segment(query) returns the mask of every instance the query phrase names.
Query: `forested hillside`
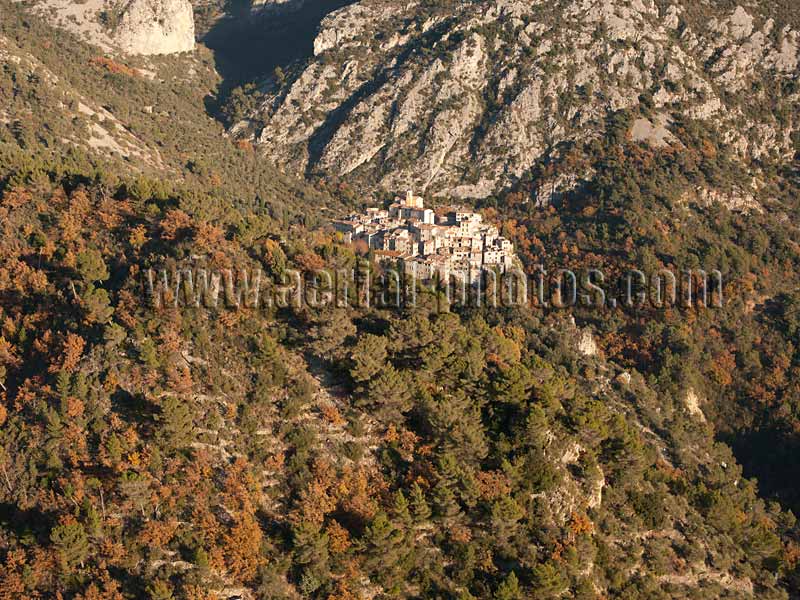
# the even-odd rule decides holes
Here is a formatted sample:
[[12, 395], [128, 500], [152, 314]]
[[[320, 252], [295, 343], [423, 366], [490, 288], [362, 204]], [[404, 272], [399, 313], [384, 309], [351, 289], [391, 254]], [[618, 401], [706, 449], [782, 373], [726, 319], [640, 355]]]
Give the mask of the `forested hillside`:
[[130, 193], [144, 197], [154, 194], [163, 196], [178, 188], [187, 202], [191, 198], [211, 214], [229, 211], [233, 208], [261, 206], [287, 218], [314, 218], [326, 204], [336, 205], [327, 193], [279, 172], [271, 164], [256, 157], [250, 144], [236, 143], [225, 136], [224, 128], [207, 112], [217, 104], [216, 92], [220, 79], [211, 53], [200, 47], [195, 54], [147, 58], [110, 55], [44, 23], [23, 10], [20, 4], [7, 0], [0, 0], [0, 58], [4, 64], [0, 74], [0, 157], [7, 165], [26, 161], [29, 169], [56, 164], [59, 171], [87, 176], [98, 174], [107, 180], [128, 182]]
[[755, 484], [744, 478], [729, 448], [714, 442], [711, 428], [684, 405], [677, 383], [667, 395], [640, 373], [576, 350], [577, 331], [564, 314], [542, 315], [522, 308], [441, 312], [431, 297], [410, 311], [153, 309], [146, 297], [142, 270], [169, 264], [263, 269], [274, 276], [288, 267], [351, 266], [357, 256], [325, 235], [295, 229], [288, 238], [280, 224], [265, 216], [248, 223], [255, 236], [207, 220], [179, 198], [139, 200], [109, 186], [16, 172], [2, 191], [2, 403], [0, 513], [0, 597], [201, 598], [230, 597], [291, 598], [421, 597], [428, 598], [620, 597], [647, 598], [730, 597], [784, 598], [795, 587], [795, 517], [758, 498]]
[[[702, 408], [716, 428], [719, 437], [734, 446], [749, 475], [758, 475], [762, 489], [796, 511], [800, 499], [793, 481], [800, 465], [795, 457], [798, 440], [797, 369], [798, 365], [796, 320], [800, 183], [800, 163], [795, 161], [773, 170], [754, 192], [736, 159], [712, 125], [696, 122], [679, 123], [675, 131], [681, 142], [663, 150], [625, 140], [634, 115], [622, 113], [614, 116], [605, 141], [567, 149], [562, 159], [537, 166], [531, 178], [500, 199], [485, 203], [489, 211], [507, 218], [504, 226], [530, 270], [540, 263], [548, 268], [601, 269], [609, 280], [637, 268], [649, 273], [720, 269], [725, 283], [723, 308], [699, 312], [647, 306], [619, 314], [578, 309], [577, 316], [596, 327], [601, 345], [613, 359], [648, 374], [652, 385], [669, 396], [690, 385], [707, 401]], [[580, 181], [574, 190], [560, 197], [557, 208], [539, 208], [524, 199], [545, 194], [560, 178]], [[576, 175], [591, 171], [588, 180]]]

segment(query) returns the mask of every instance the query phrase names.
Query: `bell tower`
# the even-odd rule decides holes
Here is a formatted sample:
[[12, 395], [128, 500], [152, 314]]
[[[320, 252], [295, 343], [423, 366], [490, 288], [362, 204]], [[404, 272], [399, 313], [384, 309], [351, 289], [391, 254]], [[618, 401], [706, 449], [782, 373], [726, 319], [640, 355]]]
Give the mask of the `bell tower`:
[[424, 201], [422, 197], [415, 196], [412, 190], [408, 190], [406, 194], [405, 205], [415, 208], [420, 209], [424, 208]]

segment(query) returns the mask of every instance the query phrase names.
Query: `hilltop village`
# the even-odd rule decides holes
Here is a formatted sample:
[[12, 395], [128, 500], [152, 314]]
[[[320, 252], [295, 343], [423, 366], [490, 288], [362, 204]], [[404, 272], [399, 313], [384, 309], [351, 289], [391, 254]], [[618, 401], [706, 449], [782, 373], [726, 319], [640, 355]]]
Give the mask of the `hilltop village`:
[[453, 276], [475, 282], [485, 270], [494, 269], [504, 272], [513, 266], [515, 257], [512, 243], [500, 235], [496, 226], [484, 223], [481, 215], [466, 209], [454, 209], [438, 212], [424, 206], [424, 199], [409, 191], [404, 198], [396, 197], [388, 209], [368, 208], [365, 213], [355, 214], [333, 222], [334, 228], [344, 236], [344, 241], [348, 243], [361, 240], [374, 251], [379, 260], [395, 260], [401, 263], [406, 271], [421, 279], [432, 279], [437, 275], [443, 279]]

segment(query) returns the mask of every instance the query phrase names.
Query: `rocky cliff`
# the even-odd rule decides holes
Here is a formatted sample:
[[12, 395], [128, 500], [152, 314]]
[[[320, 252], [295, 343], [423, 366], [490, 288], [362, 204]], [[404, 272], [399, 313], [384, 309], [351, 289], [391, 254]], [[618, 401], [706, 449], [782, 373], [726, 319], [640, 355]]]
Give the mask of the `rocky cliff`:
[[192, 51], [195, 43], [195, 31], [192, 4], [187, 0], [135, 0], [130, 2], [122, 13], [119, 24], [114, 33], [115, 42], [127, 53], [144, 55], [169, 54]]
[[[675, 117], [712, 120], [743, 160], [759, 160], [792, 152], [791, 132], [797, 128], [799, 33], [774, 16], [751, 9], [648, 0], [571, 0], [560, 2], [501, 0], [441, 4], [364, 0], [326, 16], [314, 43], [314, 58], [285, 81], [266, 81], [267, 96], [251, 120], [235, 127], [236, 134], [254, 139], [266, 156], [297, 172], [327, 174], [398, 190], [410, 185], [429, 193], [482, 198], [515, 182], [562, 143], [602, 136], [609, 115], [624, 108], [660, 125], [652, 131], [657, 146], [673, 142], [668, 123]], [[636, 135], [648, 129], [641, 121]]]
[[188, 0], [90, 0], [80, 3], [63, 0], [39, 0], [33, 4], [33, 10], [53, 24], [75, 33], [85, 40], [108, 51], [120, 50], [128, 54], [143, 55], [171, 54], [192, 51], [195, 46], [195, 28], [192, 3]]

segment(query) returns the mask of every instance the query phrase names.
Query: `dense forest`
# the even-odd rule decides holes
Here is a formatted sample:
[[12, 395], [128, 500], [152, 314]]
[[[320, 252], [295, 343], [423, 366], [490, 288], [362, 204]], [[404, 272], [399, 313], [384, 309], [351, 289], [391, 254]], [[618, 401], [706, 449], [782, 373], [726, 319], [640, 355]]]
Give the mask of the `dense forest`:
[[[761, 487], [796, 511], [800, 500], [792, 481], [800, 466], [795, 456], [799, 416], [795, 384], [798, 366], [796, 317], [798, 252], [797, 233], [800, 161], [767, 165], [772, 178], [757, 195], [763, 203], [746, 210], [709, 202], [699, 191], [710, 189], [727, 190], [727, 197], [746, 194], [750, 186], [742, 168], [711, 126], [693, 121], [675, 126], [681, 142], [662, 151], [631, 142], [624, 137], [634, 115], [622, 113], [612, 117], [606, 142], [564, 149], [557, 159], [537, 167], [532, 179], [500, 199], [492, 199], [486, 204], [490, 213], [513, 215], [504, 225], [528, 266], [599, 268], [609, 276], [640, 268], [651, 275], [665, 269], [678, 274], [692, 269], [721, 270], [725, 284], [722, 310], [690, 311], [641, 307], [622, 316], [578, 309], [578, 317], [595, 326], [607, 355], [648, 375], [650, 383], [665, 393], [676, 393], [687, 385], [702, 391], [709, 401], [706, 412], [716, 426], [719, 437], [732, 445], [752, 476], [757, 474]], [[537, 209], [527, 199], [562, 175], [588, 170], [596, 175], [566, 194], [557, 208]]]
[[715, 597], [782, 597], [793, 586], [798, 555], [794, 516], [758, 498], [755, 483], [745, 480], [730, 450], [713, 440], [712, 430], [684, 407], [674, 378], [671, 394], [649, 375], [576, 350], [576, 328], [564, 314], [543, 315], [524, 308], [440, 312], [433, 297], [409, 311], [153, 309], [143, 294], [142, 270], [150, 266], [195, 263], [216, 267], [248, 264], [274, 274], [291, 267], [352, 265], [358, 256], [329, 236], [305, 230], [282, 237], [280, 222], [258, 216], [263, 236], [247, 238], [195, 214], [177, 198], [138, 200], [99, 181], [60, 179], [18, 171], [3, 184], [2, 447], [0, 502], [3, 597], [140, 598], [210, 598], [246, 587], [262, 598], [353, 598], [363, 594], [424, 598], [623, 597], [688, 597], [695, 588]]

